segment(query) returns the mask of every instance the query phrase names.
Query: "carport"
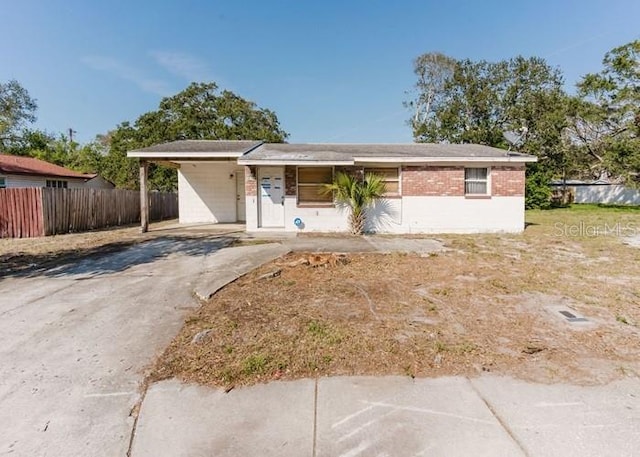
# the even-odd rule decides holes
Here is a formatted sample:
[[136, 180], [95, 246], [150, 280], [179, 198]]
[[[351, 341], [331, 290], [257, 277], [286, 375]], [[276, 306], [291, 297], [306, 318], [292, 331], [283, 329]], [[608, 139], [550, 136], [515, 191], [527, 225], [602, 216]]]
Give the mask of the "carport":
[[219, 141], [205, 140], [181, 140], [129, 151], [126, 156], [139, 159], [140, 183], [141, 231], [146, 233], [149, 222], [149, 191], [148, 172], [150, 163], [178, 169], [178, 185], [179, 219], [180, 223], [231, 223], [246, 221], [245, 185], [244, 168], [237, 164], [237, 159], [261, 145], [261, 141], [223, 140]]

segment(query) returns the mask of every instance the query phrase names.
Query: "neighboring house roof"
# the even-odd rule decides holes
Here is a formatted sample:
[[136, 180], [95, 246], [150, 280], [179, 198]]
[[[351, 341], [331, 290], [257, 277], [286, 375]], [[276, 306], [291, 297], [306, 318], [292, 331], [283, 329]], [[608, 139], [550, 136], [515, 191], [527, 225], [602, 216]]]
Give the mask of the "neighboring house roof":
[[17, 156], [5, 154], [0, 154], [0, 173], [7, 174], [33, 175], [51, 177], [78, 178], [87, 180], [90, 176], [41, 160], [29, 157]]
[[115, 188], [115, 184], [111, 181], [95, 173], [91, 173], [93, 174], [87, 174], [85, 175], [87, 180], [90, 181], [101, 181]]
[[179, 160], [181, 158], [188, 159], [207, 158], [238, 157], [249, 152], [262, 144], [262, 141], [232, 140], [182, 140], [152, 146], [127, 152], [129, 157], [150, 158], [162, 158]]
[[533, 162], [537, 160], [536, 156], [527, 155], [487, 146], [472, 144], [446, 144], [424, 143], [394, 144], [280, 144], [271, 143], [263, 144], [240, 158], [238, 163], [247, 165], [273, 163], [299, 164], [328, 163], [336, 165], [346, 165], [365, 162], [416, 163], [427, 162]]
[[290, 164], [316, 164], [349, 165], [360, 162], [418, 163], [423, 162], [534, 162], [538, 159], [534, 156], [476, 144], [445, 144], [423, 143], [395, 144], [307, 144], [265, 143], [258, 141], [192, 140], [186, 140], [161, 144], [128, 152], [129, 157], [170, 160], [171, 161], [228, 158], [238, 158], [238, 163], [245, 165]]

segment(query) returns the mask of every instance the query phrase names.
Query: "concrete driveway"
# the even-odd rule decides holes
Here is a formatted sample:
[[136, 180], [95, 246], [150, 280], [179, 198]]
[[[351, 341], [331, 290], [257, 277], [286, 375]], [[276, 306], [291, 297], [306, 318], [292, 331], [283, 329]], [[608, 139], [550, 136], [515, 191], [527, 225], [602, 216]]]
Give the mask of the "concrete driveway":
[[129, 450], [136, 408], [139, 402], [144, 370], [178, 331], [188, 310], [198, 305], [194, 291], [206, 296], [236, 277], [286, 252], [287, 248], [277, 244], [224, 248], [231, 240], [225, 237], [200, 239], [174, 237], [157, 239], [115, 252], [58, 265], [54, 268], [0, 280], [0, 455], [29, 456], [125, 456]]
[[228, 248], [229, 237], [190, 238], [171, 235], [108, 254], [60, 264], [54, 268], [0, 280], [0, 455], [23, 456], [242, 456], [418, 456], [497, 455], [530, 456], [635, 456], [640, 448], [640, 384], [635, 377], [605, 386], [538, 385], [501, 377], [418, 379], [403, 377], [344, 377], [271, 383], [227, 392], [168, 380], [152, 385], [141, 403], [143, 371], [179, 330], [187, 312], [198, 304], [196, 296], [207, 297], [234, 278], [290, 250], [333, 251], [412, 251], [425, 255], [443, 247], [429, 240], [362, 239], [354, 243], [328, 238], [286, 240], [281, 244], [265, 244]]

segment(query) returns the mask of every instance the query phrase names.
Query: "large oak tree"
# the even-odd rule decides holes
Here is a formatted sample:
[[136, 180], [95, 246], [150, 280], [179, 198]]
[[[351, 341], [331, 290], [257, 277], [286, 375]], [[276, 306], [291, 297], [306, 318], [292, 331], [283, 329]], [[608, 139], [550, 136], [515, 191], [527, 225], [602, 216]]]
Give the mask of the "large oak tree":
[[[187, 139], [196, 140], [261, 140], [269, 142], [283, 142], [288, 135], [281, 127], [275, 113], [268, 109], [258, 107], [255, 103], [247, 100], [227, 90], [220, 91], [214, 82], [207, 83], [193, 83], [176, 95], [162, 99], [158, 109], [141, 115], [134, 123], [124, 122], [100, 139], [108, 145], [109, 150], [103, 170], [104, 176], [119, 187], [128, 188], [138, 188], [138, 161], [125, 158], [127, 151], [160, 143]], [[177, 185], [175, 170], [153, 165], [150, 169], [150, 187], [160, 190], [174, 190]]]

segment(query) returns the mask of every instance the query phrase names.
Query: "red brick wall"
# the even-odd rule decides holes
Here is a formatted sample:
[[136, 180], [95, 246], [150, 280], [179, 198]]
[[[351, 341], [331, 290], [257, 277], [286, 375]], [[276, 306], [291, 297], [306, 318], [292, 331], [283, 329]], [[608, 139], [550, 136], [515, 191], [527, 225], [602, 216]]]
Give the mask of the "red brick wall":
[[257, 196], [257, 187], [256, 170], [256, 166], [245, 166], [245, 194], [248, 196]]
[[402, 168], [402, 196], [464, 196], [464, 167], [438, 166], [406, 166]]
[[[402, 170], [402, 196], [464, 196], [464, 167], [438, 166], [404, 166]], [[525, 182], [525, 167], [500, 166], [491, 168], [491, 196], [524, 196]], [[245, 191], [247, 196], [257, 196], [256, 166], [246, 166], [245, 171]], [[288, 196], [296, 195], [296, 166], [285, 166], [285, 191]], [[358, 172], [360, 167], [336, 167], [336, 171]]]
[[296, 179], [297, 179], [296, 166], [291, 166], [287, 165], [289, 166], [285, 166], [285, 195], [290, 196], [297, 196], [296, 184], [297, 186]]
[[518, 167], [500, 166], [500, 167], [491, 167], [491, 194], [494, 196], [524, 196], [525, 188], [525, 171], [524, 167]]

